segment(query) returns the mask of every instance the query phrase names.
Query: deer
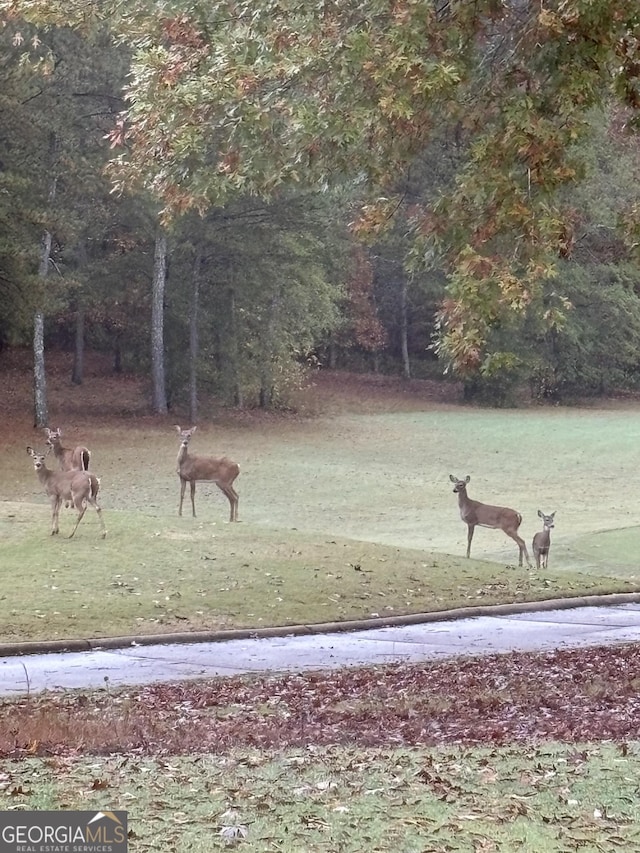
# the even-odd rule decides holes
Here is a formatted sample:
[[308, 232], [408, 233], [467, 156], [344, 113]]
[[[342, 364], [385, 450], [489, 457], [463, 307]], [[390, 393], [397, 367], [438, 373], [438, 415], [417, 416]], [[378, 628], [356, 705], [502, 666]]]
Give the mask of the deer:
[[239, 496], [232, 485], [239, 474], [240, 468], [237, 463], [226, 457], [191, 456], [188, 452], [189, 441], [198, 427], [194, 426], [189, 429], [183, 429], [178, 425], [174, 425], [180, 437], [180, 445], [177, 458], [177, 473], [180, 479], [181, 487], [179, 509], [179, 516], [182, 516], [183, 501], [187, 483], [189, 483], [193, 517], [196, 518], [195, 500], [196, 481], [213, 481], [228, 499], [230, 506], [230, 522], [238, 522], [238, 508]]
[[538, 517], [542, 519], [543, 525], [543, 530], [536, 533], [533, 538], [532, 547], [537, 569], [548, 567], [548, 558], [550, 547], [550, 531], [554, 526], [555, 511], [549, 515], [544, 514], [542, 511], [538, 510]]
[[76, 470], [64, 471], [54, 471], [47, 468], [45, 464], [46, 454], [39, 454], [31, 446], [27, 446], [27, 453], [31, 456], [38, 479], [50, 500], [52, 511], [52, 524], [51, 535], [59, 534], [59, 511], [63, 501], [76, 508], [78, 515], [74, 528], [68, 538], [73, 537], [86, 511], [87, 505], [93, 506], [98, 515], [102, 531], [102, 538], [106, 538], [107, 532], [101, 509], [97, 501], [100, 484], [99, 480], [93, 472]]
[[522, 520], [521, 514], [511, 508], [489, 505], [469, 498], [467, 492], [467, 486], [470, 481], [470, 475], [462, 480], [450, 474], [450, 480], [455, 484], [452, 492], [457, 493], [461, 519], [468, 526], [467, 558], [469, 558], [474, 531], [476, 526], [482, 526], [494, 529], [500, 529], [517, 543], [519, 550], [519, 567], [523, 566], [523, 553], [528, 566], [531, 567], [529, 556], [525, 542], [517, 533]]
[[45, 427], [46, 441], [47, 445], [52, 449], [62, 471], [79, 470], [88, 470], [90, 461], [91, 453], [86, 447], [80, 445], [73, 448], [66, 448], [62, 446], [61, 441], [62, 432], [60, 428], [53, 430]]

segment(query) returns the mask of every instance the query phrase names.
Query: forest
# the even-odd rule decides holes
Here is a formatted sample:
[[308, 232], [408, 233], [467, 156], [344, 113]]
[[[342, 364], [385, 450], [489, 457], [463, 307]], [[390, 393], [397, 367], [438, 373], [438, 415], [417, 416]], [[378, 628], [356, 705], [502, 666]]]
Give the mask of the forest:
[[74, 352], [71, 382], [82, 384], [87, 349], [110, 353], [114, 372], [149, 376], [149, 411], [160, 415], [179, 404], [195, 423], [202, 394], [234, 406], [286, 407], [308, 371], [338, 367], [420, 378], [462, 379], [467, 399], [504, 406], [527, 399], [556, 401], [640, 390], [639, 152], [637, 131], [640, 102], [640, 8], [635, 0], [447, 0], [346, 0], [342, 2], [150, 0], [46, 0], [0, 0], [0, 348], [33, 348], [35, 425], [47, 424], [46, 353], [54, 348]]

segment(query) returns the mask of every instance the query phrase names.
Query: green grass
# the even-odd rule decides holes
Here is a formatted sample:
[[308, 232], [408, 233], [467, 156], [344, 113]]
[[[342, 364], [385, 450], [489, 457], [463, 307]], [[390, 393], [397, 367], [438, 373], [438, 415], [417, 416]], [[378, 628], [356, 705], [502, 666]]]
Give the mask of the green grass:
[[[221, 627], [279, 625], [443, 609], [447, 607], [640, 588], [640, 570], [634, 558], [634, 542], [640, 540], [640, 482], [627, 475], [640, 438], [639, 407], [494, 411], [425, 403], [420, 411], [414, 398], [411, 411], [394, 408], [303, 419], [252, 419], [219, 425], [202, 424], [191, 445], [192, 453], [226, 453], [239, 461], [240, 525], [228, 525], [228, 504], [213, 484], [198, 484], [196, 499], [198, 519], [191, 519], [189, 502], [178, 519], [177, 439], [171, 423], [149, 419], [80, 422], [65, 431], [65, 444], [81, 440], [93, 449], [92, 466], [102, 479], [101, 501], [109, 534], [102, 542], [94, 512], [89, 509], [73, 540], [65, 539], [75, 518], [70, 510], [61, 512], [61, 537], [49, 537], [50, 512], [23, 446], [43, 444], [26, 425], [19, 440], [0, 444], [0, 464], [5, 474], [0, 484], [0, 596], [3, 612], [0, 640], [92, 636]], [[549, 569], [541, 573], [515, 568], [517, 549], [501, 532], [477, 529], [470, 562], [465, 559], [466, 535], [448, 477], [471, 475], [470, 497], [514, 507], [524, 515], [521, 531], [529, 546], [538, 527], [537, 510], [557, 511]]]
[[132, 850], [224, 850], [230, 846], [225, 837], [247, 833], [240, 847], [246, 851], [283, 851], [315, 853], [377, 851], [507, 851], [562, 853], [571, 850], [639, 850], [640, 828], [637, 817], [637, 780], [640, 769], [639, 743], [623, 746], [608, 744], [576, 746], [554, 744], [525, 748], [406, 750], [315, 748], [277, 753], [258, 751], [153, 759], [130, 756], [94, 757], [88, 760], [58, 758], [0, 762], [0, 807], [16, 809], [128, 809]]
[[[528, 571], [500, 568], [491, 563], [354, 540], [267, 529], [252, 525], [211, 524], [191, 519], [164, 519], [112, 510], [109, 517], [110, 534], [105, 541], [98, 538], [97, 519], [89, 518], [77, 539], [55, 538], [33, 538], [33, 526], [46, 530], [48, 510], [19, 504], [0, 527], [3, 531], [3, 563], [17, 568], [0, 596], [4, 610], [0, 638], [16, 640], [160, 633], [187, 629], [202, 630], [324, 622], [432, 611], [453, 607], [547, 598], [558, 595], [632, 588], [625, 582], [575, 571]], [[38, 565], [37, 574], [16, 567]]]

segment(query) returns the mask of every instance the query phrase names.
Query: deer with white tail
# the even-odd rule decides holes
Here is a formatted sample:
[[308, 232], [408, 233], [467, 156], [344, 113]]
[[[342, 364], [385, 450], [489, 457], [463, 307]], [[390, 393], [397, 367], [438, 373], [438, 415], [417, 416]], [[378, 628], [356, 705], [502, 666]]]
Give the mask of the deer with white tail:
[[536, 533], [533, 538], [532, 547], [537, 569], [548, 567], [548, 557], [550, 549], [550, 531], [554, 526], [555, 511], [549, 515], [544, 514], [542, 511], [538, 510], [538, 517], [542, 519], [543, 525], [543, 530]]
[[187, 483], [189, 483], [193, 517], [196, 517], [195, 504], [195, 498], [196, 482], [201, 481], [213, 481], [227, 498], [230, 505], [230, 522], [237, 522], [239, 497], [233, 486], [235, 480], [239, 474], [240, 468], [237, 463], [226, 457], [193, 456], [188, 453], [189, 442], [197, 426], [184, 430], [178, 425], [174, 425], [180, 437], [180, 445], [177, 460], [177, 471], [181, 485], [179, 509], [179, 516], [182, 516], [183, 500]]
[[69, 538], [73, 537], [86, 511], [87, 505], [91, 505], [97, 512], [102, 531], [102, 538], [105, 538], [107, 533], [101, 509], [97, 501], [100, 484], [99, 480], [92, 472], [76, 470], [66, 471], [53, 471], [47, 468], [45, 464], [46, 454], [39, 454], [31, 447], [27, 445], [27, 453], [32, 457], [35, 471], [40, 482], [50, 500], [52, 512], [52, 524], [51, 535], [59, 534], [59, 513], [62, 502], [68, 502], [77, 509], [78, 517]]
[[494, 529], [500, 529], [517, 543], [519, 550], [519, 566], [523, 566], [523, 554], [526, 559], [527, 567], [531, 565], [525, 541], [517, 534], [522, 520], [521, 514], [510, 508], [485, 504], [469, 498], [467, 494], [467, 486], [470, 481], [469, 475], [463, 481], [450, 474], [450, 480], [455, 484], [452, 492], [457, 493], [461, 519], [468, 526], [467, 558], [469, 558], [474, 531], [476, 526], [481, 526]]
[[62, 471], [79, 470], [88, 470], [90, 461], [91, 453], [87, 447], [79, 445], [74, 448], [64, 448], [61, 441], [62, 433], [60, 428], [54, 429], [44, 428], [47, 445], [52, 449], [60, 468]]

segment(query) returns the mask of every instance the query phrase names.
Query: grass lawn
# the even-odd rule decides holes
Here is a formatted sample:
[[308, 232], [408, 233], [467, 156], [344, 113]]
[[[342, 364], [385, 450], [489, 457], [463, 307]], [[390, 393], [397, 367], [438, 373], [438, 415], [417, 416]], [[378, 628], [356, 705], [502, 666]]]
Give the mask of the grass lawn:
[[[440, 402], [414, 385], [320, 383], [309, 404], [315, 415], [298, 419], [240, 414], [203, 419], [191, 446], [192, 453], [227, 453], [239, 462], [240, 525], [225, 524], [228, 507], [214, 486], [198, 485], [198, 518], [177, 518], [176, 420], [147, 418], [141, 385], [96, 375], [84, 387], [72, 389], [62, 372], [51, 377], [51, 427], [63, 427], [65, 445], [85, 442], [93, 451], [92, 466], [102, 479], [102, 503], [109, 534], [104, 542], [90, 511], [72, 541], [65, 538], [74, 516], [62, 512], [62, 537], [49, 537], [49, 511], [24, 446], [43, 446], [30, 424], [30, 376], [24, 369], [4, 377], [7, 406], [0, 416], [0, 641], [323, 621], [640, 588], [640, 484], [633, 465], [640, 431], [637, 405], [582, 409], [478, 410]], [[116, 691], [28, 697], [0, 704], [0, 809], [128, 809], [131, 850], [224, 850], [237, 840], [243, 850], [301, 853], [461, 851], [467, 853], [640, 850], [637, 794], [640, 754], [636, 647], [446, 661], [417, 666], [229, 679]], [[471, 560], [465, 560], [466, 535], [448, 477], [471, 475], [470, 497], [514, 507], [525, 516], [521, 531], [528, 544], [538, 528], [536, 510], [557, 511], [548, 571], [515, 568], [516, 547], [498, 531], [477, 530]]]
[[[84, 442], [93, 450], [92, 467], [101, 478], [101, 500], [109, 536], [101, 541], [95, 513], [89, 508], [73, 540], [67, 540], [75, 514], [61, 511], [61, 537], [49, 537], [50, 511], [24, 446], [44, 446], [24, 410], [12, 415], [0, 446], [0, 600], [3, 612], [0, 641], [77, 637], [306, 623], [580, 594], [640, 590], [640, 571], [634, 557], [640, 546], [640, 485], [630, 466], [640, 438], [637, 406], [575, 409], [482, 410], [441, 403], [421, 394], [379, 393], [375, 386], [332, 398], [321, 384], [311, 392], [316, 413], [308, 417], [229, 415], [201, 423], [189, 449], [194, 453], [225, 453], [239, 461], [240, 525], [227, 524], [228, 504], [213, 484], [199, 483], [196, 496], [197, 519], [192, 519], [188, 500], [183, 518], [177, 516], [179, 485], [174, 466], [178, 445], [172, 419], [153, 419], [134, 409], [119, 416], [95, 415], [97, 387], [69, 390], [60, 378], [54, 388], [52, 426], [62, 426], [64, 446]], [[470, 475], [469, 497], [518, 508], [524, 518], [521, 531], [529, 546], [538, 526], [537, 509], [557, 512], [548, 570], [540, 572], [515, 567], [517, 548], [502, 532], [477, 528], [470, 561], [465, 560], [466, 533], [448, 477]], [[128, 406], [141, 405], [129, 387]]]
[[587, 744], [577, 745], [551, 744], [521, 748], [364, 749], [340, 747], [279, 751], [240, 750], [220, 755], [179, 756], [163, 760], [132, 755], [78, 759], [58, 758], [0, 762], [0, 804], [1, 808], [110, 810], [115, 804], [128, 811], [131, 851], [172, 851], [225, 850], [236, 840], [244, 851], [290, 851], [296, 853], [431, 851], [513, 851], [561, 853], [572, 850], [601, 851], [640, 849], [640, 825], [637, 814], [637, 781], [640, 770], [640, 745]]
[[245, 524], [235, 525], [157, 517], [114, 510], [109, 513], [109, 537], [104, 541], [97, 538], [97, 519], [90, 518], [75, 540], [43, 537], [49, 510], [33, 506], [26, 522], [17, 518], [25, 506], [16, 506], [10, 519], [2, 525], [2, 566], [11, 568], [11, 584], [6, 584], [0, 596], [3, 608], [0, 641], [161, 633], [190, 629], [207, 630], [336, 621], [440, 610], [457, 607], [636, 589], [633, 579], [558, 567], [539, 572], [377, 543]]

